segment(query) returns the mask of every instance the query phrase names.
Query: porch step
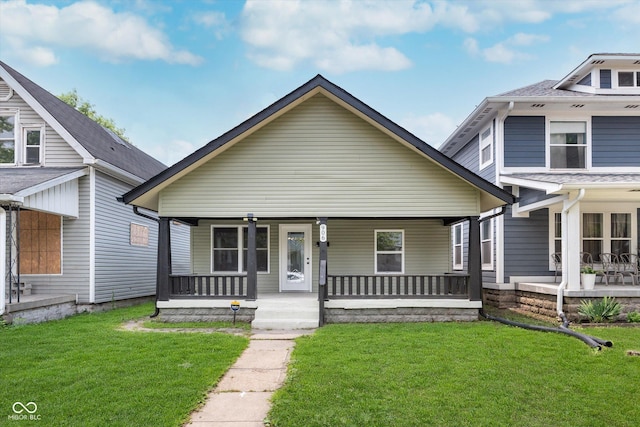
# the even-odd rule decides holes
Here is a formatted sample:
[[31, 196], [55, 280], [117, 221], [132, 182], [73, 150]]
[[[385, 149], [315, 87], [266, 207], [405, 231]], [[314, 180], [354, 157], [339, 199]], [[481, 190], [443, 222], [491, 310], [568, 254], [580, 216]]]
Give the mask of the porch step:
[[255, 312], [255, 316], [251, 326], [256, 329], [276, 329], [280, 330], [291, 329], [311, 329], [319, 327], [319, 305], [317, 299], [312, 297], [302, 298], [289, 298], [284, 295], [281, 299], [276, 297], [265, 299], [258, 298], [258, 307]]

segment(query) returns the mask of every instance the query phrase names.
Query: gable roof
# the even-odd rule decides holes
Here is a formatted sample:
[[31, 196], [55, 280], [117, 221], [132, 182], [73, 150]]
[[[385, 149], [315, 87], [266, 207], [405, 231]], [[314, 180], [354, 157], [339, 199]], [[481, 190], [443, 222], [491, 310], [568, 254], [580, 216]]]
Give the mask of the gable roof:
[[640, 54], [636, 53], [597, 53], [591, 55], [582, 63], [554, 85], [554, 89], [567, 89], [580, 80], [596, 66], [601, 67], [625, 67], [634, 68], [640, 60]]
[[47, 91], [0, 60], [0, 75], [11, 88], [22, 97], [24, 101], [47, 121], [84, 159], [84, 163], [89, 164], [93, 163], [106, 169], [132, 175], [135, 180], [139, 182], [147, 179], [166, 169], [166, 165], [157, 160], [131, 144], [119, 138], [114, 134]]
[[242, 123], [207, 144], [182, 160], [122, 196], [122, 202], [158, 211], [158, 194], [160, 190], [199, 166], [229, 146], [256, 131], [291, 109], [318, 93], [323, 94], [394, 139], [407, 145], [438, 165], [456, 175], [489, 196], [499, 200], [504, 204], [513, 203], [514, 199], [512, 195], [473, 173], [426, 143], [333, 83], [332, 83], [319, 74], [309, 81]]

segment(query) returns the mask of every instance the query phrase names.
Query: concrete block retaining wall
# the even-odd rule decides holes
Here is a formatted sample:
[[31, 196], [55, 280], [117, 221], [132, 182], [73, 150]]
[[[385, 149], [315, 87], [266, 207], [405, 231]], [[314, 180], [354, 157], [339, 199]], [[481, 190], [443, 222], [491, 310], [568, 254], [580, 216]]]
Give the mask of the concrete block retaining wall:
[[[158, 318], [162, 321], [174, 323], [179, 322], [194, 322], [233, 321], [233, 312], [227, 307], [223, 308], [217, 307], [206, 307], [202, 308], [161, 308]], [[244, 322], [249, 323], [255, 318], [255, 308], [241, 307], [236, 316], [236, 322]]]
[[397, 308], [369, 308], [355, 309], [333, 308], [325, 308], [325, 323], [381, 323], [404, 322], [434, 322], [457, 321], [473, 321], [478, 320], [478, 308], [445, 308], [423, 307], [399, 307]]

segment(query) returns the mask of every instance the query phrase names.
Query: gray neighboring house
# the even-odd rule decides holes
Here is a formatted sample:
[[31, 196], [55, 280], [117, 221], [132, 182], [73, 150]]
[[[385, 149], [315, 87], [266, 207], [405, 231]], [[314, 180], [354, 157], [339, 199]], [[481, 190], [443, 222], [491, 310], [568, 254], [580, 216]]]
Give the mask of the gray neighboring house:
[[[636, 259], [640, 246], [640, 54], [601, 53], [591, 55], [562, 79], [544, 81], [484, 99], [440, 148], [441, 152], [498, 186], [513, 193], [518, 201], [503, 214], [485, 222], [481, 231], [483, 276], [485, 299], [502, 306], [514, 306], [549, 316], [561, 311], [575, 315], [580, 300], [610, 295], [617, 297], [628, 311], [640, 310], [640, 290]], [[596, 270], [609, 272], [608, 277], [599, 277], [593, 290], [581, 282], [581, 266], [591, 264]], [[459, 239], [454, 241], [460, 255], [453, 259], [454, 271], [466, 270], [466, 241]], [[461, 223], [458, 236], [465, 235]]]
[[[161, 317], [183, 320], [229, 318], [231, 301], [239, 301], [243, 318], [257, 327], [315, 327], [325, 322], [419, 321], [430, 320], [477, 320], [481, 302], [478, 217], [482, 211], [511, 204], [514, 197], [464, 168], [339, 87], [318, 75], [254, 116], [215, 139], [176, 164], [123, 195], [123, 202], [158, 212], [163, 253], [159, 255], [159, 288], [157, 305]], [[173, 238], [166, 225], [175, 219], [191, 224], [192, 262], [190, 274], [181, 274], [169, 268], [169, 243]], [[471, 267], [468, 274], [451, 274], [450, 226], [459, 222], [468, 223]]]
[[[62, 316], [103, 303], [153, 296], [156, 288], [157, 221], [133, 213], [132, 209], [117, 202], [116, 197], [164, 170], [166, 166], [88, 118], [4, 63], [0, 62], [0, 278], [0, 312], [13, 319], [21, 318], [25, 321], [45, 320]], [[188, 227], [175, 225], [175, 268], [188, 267]]]

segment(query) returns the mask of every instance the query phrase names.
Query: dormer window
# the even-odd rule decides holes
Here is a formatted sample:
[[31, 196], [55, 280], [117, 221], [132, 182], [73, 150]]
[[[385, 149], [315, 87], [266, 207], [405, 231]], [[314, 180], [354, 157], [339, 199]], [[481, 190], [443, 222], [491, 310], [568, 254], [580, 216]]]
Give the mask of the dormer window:
[[619, 71], [618, 74], [618, 87], [640, 87], [640, 72], [628, 71]]
[[586, 122], [568, 122], [550, 122], [550, 137], [549, 141], [550, 145], [550, 169], [582, 169], [586, 168]]
[[24, 128], [25, 154], [25, 159], [23, 163], [32, 165], [41, 163], [42, 136], [44, 132], [39, 128]]

